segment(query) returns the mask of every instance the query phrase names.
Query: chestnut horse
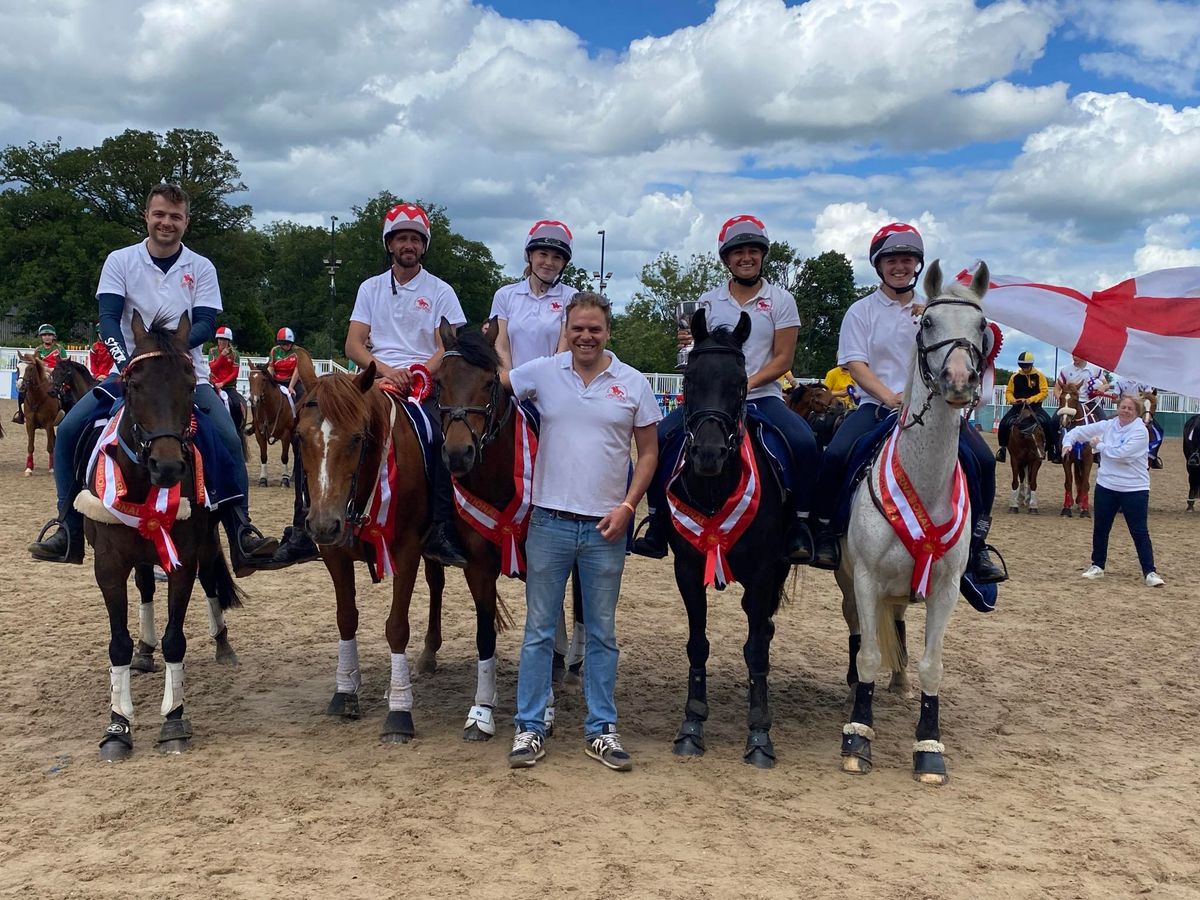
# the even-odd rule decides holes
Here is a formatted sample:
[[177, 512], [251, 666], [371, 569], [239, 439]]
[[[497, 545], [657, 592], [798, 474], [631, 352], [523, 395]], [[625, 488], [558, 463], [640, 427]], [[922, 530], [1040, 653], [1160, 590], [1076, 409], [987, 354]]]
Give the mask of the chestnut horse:
[[[391, 676], [387, 696], [389, 709], [380, 736], [384, 743], [407, 743], [415, 736], [411, 676], [406, 652], [410, 634], [409, 611], [416, 575], [422, 559], [422, 538], [429, 525], [430, 502], [422, 450], [415, 432], [394, 400], [375, 386], [374, 362], [356, 376], [333, 372], [318, 378], [307, 355], [297, 363], [306, 394], [295, 420], [309, 506], [304, 528], [317, 544], [334, 585], [339, 643], [334, 693], [326, 712], [347, 719], [359, 718], [361, 679], [356, 635], [358, 627], [354, 562], [367, 560], [377, 574], [390, 562], [393, 576], [391, 609], [384, 629], [391, 653]], [[440, 622], [444, 575], [442, 566], [426, 561], [425, 572], [430, 591], [429, 627], [418, 669], [431, 671], [441, 642]], [[381, 490], [379, 475], [387, 459], [396, 472], [386, 491]], [[376, 506], [383, 523], [371, 516]], [[273, 384], [266, 390], [279, 394]]]
[[[1064, 504], [1060, 516], [1071, 517], [1073, 505], [1081, 518], [1090, 518], [1089, 494], [1091, 471], [1093, 464], [1093, 452], [1090, 444], [1086, 443], [1067, 448], [1062, 457], [1064, 476]], [[1094, 415], [1081, 401], [1080, 392], [1082, 388], [1082, 382], [1071, 382], [1061, 386], [1057, 414], [1060, 420], [1060, 434], [1065, 435], [1070, 428], [1094, 421]]]
[[1024, 504], [1030, 514], [1038, 514], [1037, 489], [1038, 472], [1045, 453], [1045, 434], [1036, 414], [1030, 406], [1024, 404], [1009, 432], [1007, 446], [1012, 472], [1012, 492], [1008, 508], [1011, 513], [1018, 513]]
[[832, 391], [824, 384], [819, 382], [810, 384], [800, 383], [786, 393], [786, 402], [789, 408], [807, 421], [812, 429], [819, 447], [823, 450], [829, 443], [848, 413], [848, 406], [839, 398], [835, 398]]
[[268, 444], [280, 442], [282, 467], [280, 486], [287, 489], [290, 485], [289, 457], [296, 420], [287, 396], [275, 380], [268, 374], [266, 365], [261, 363], [251, 367], [249, 377], [249, 392], [252, 411], [252, 431], [258, 443], [260, 452], [260, 467], [259, 486], [268, 486], [267, 453]]
[[44, 429], [47, 436], [46, 441], [50, 474], [54, 471], [55, 428], [61, 417], [61, 402], [51, 392], [50, 376], [41, 359], [34, 353], [18, 355], [20, 359], [17, 389], [25, 392], [23, 411], [27, 436], [27, 452], [25, 476], [32, 475], [34, 468], [34, 454], [35, 434], [38, 429]]

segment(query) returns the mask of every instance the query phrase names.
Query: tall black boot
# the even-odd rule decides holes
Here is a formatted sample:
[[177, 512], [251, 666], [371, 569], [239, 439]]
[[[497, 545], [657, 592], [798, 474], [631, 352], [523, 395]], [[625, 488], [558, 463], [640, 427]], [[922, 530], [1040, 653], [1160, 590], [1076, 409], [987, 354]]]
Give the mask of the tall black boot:
[[439, 455], [435, 459], [432, 474], [432, 523], [423, 543], [422, 553], [426, 559], [446, 566], [462, 568], [467, 567], [467, 559], [458, 537], [454, 518], [457, 514], [454, 508], [452, 496], [452, 486], [449, 473]]
[[814, 553], [810, 564], [815, 567], [830, 570], [837, 570], [840, 565], [840, 536], [835, 533], [829, 522], [819, 522], [814, 541]]
[[237, 577], [244, 577], [253, 573], [258, 566], [272, 557], [279, 545], [277, 539], [265, 537], [250, 521], [247, 510], [239, 504], [229, 504], [222, 508], [220, 515], [230, 548], [230, 565]]
[[[45, 561], [82, 565], [84, 557], [84, 537], [81, 523], [70, 520], [64, 521], [56, 518], [51, 520], [42, 528], [37, 540], [29, 545], [28, 549], [34, 559]], [[56, 529], [48, 538], [44, 536], [52, 528]]]
[[989, 518], [981, 518], [977, 523], [972, 534], [969, 567], [973, 580], [978, 584], [999, 583], [1008, 580], [1008, 573], [1002, 563], [997, 563], [992, 557], [993, 548], [985, 542], [990, 529], [991, 522]]
[[25, 390], [18, 391], [17, 402], [17, 409], [11, 421], [15, 424], [22, 425], [25, 423], [25, 419], [23, 410], [23, 406], [25, 397]]
[[669, 511], [665, 506], [661, 508], [652, 508], [648, 516], [644, 521], [646, 525], [646, 532], [640, 537], [635, 538], [632, 548], [632, 553], [654, 559], [662, 559], [666, 557], [669, 546], [668, 538], [670, 531]]
[[794, 517], [788, 533], [788, 539], [786, 551], [787, 560], [793, 564], [809, 564], [813, 558], [815, 547], [814, 539], [810, 530], [807, 518]]

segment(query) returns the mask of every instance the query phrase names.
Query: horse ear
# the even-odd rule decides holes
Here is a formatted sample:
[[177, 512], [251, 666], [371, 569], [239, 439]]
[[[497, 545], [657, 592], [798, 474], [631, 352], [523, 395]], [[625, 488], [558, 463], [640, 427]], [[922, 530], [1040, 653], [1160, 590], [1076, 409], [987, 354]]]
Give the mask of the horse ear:
[[131, 329], [133, 333], [135, 346], [142, 343], [145, 339], [147, 332], [144, 322], [139, 311], [135, 310], [131, 320]]
[[498, 316], [494, 316], [488, 320], [488, 325], [486, 333], [486, 337], [488, 344], [494, 347], [498, 338], [499, 330], [499, 320]]
[[317, 377], [311, 356], [304, 348], [296, 347], [297, 366], [297, 370], [300, 382], [307, 393], [316, 385]]
[[990, 283], [990, 273], [986, 262], [980, 260], [971, 283], [971, 290], [978, 298], [982, 299], [989, 289]]
[[457, 342], [457, 337], [454, 328], [444, 315], [440, 320], [438, 327], [438, 331], [441, 341], [443, 350], [450, 350]]
[[694, 344], [699, 344], [708, 338], [709, 334], [707, 324], [705, 311], [703, 307], [699, 307], [694, 311], [691, 321], [691, 331]]
[[186, 312], [181, 315], [175, 334], [176, 342], [180, 344], [185, 350], [188, 349], [188, 343], [191, 327], [190, 316]]
[[355, 383], [361, 393], [365, 394], [372, 388], [376, 379], [376, 364], [373, 358], [368, 366], [359, 373], [355, 379]]
[[748, 314], [744, 311], [740, 313], [738, 323], [733, 332], [733, 336], [739, 346], [742, 346], [751, 333], [752, 323]]
[[935, 259], [929, 266], [926, 273], [924, 281], [924, 294], [928, 301], [935, 299], [941, 295], [943, 286], [943, 278], [940, 263], [940, 259]]

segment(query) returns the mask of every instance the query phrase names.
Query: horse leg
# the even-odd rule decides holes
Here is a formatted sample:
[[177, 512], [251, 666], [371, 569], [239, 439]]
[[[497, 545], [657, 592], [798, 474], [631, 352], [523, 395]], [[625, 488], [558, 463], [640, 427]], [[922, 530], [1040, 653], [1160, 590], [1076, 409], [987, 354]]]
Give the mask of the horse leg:
[[54, 449], [56, 441], [56, 430], [54, 424], [50, 424], [47, 428], [47, 442], [48, 470], [50, 475], [54, 475]]
[[1077, 501], [1080, 512], [1079, 511], [1080, 518], [1091, 518], [1089, 506], [1090, 478], [1091, 465], [1081, 465], [1081, 471], [1076, 480], [1077, 496]]
[[704, 727], [709, 711], [706, 686], [706, 664], [711, 649], [706, 635], [707, 617], [707, 600], [703, 577], [703, 560], [697, 562], [694, 550], [674, 554], [674, 567], [676, 582], [687, 613], [689, 633], [687, 652], [689, 663], [688, 690], [684, 719], [673, 742], [673, 753], [678, 756], [698, 757], [705, 754]]
[[36, 429], [35, 416], [27, 413], [26, 418], [27, 442], [27, 451], [26, 464], [24, 474], [27, 476], [32, 476], [34, 469], [34, 450]]
[[1073, 455], [1069, 453], [1063, 458], [1064, 482], [1064, 501], [1062, 510], [1059, 516], [1072, 517], [1073, 495], [1073, 483], [1072, 479], [1073, 469]]
[[850, 702], [852, 702], [855, 686], [858, 682], [857, 655], [861, 645], [861, 631], [856, 604], [852, 577], [842, 566], [835, 571], [835, 580], [842, 593], [842, 613], [849, 632], [848, 664], [846, 676], [846, 683], [850, 690]]
[[327, 707], [327, 714], [350, 720], [357, 719], [361, 716], [359, 698], [361, 679], [356, 634], [359, 622], [359, 616], [356, 604], [354, 561], [344, 550], [327, 550], [321, 554], [334, 586], [336, 601], [336, 622], [339, 634], [338, 655], [335, 677], [335, 692]]
[[109, 645], [111, 698], [110, 705], [110, 722], [106, 728], [99, 746], [100, 758], [106, 761], [119, 761], [127, 758], [133, 751], [131, 723], [135, 714], [130, 688], [130, 665], [133, 653], [133, 642], [128, 630], [128, 577], [131, 566], [115, 552], [109, 552], [96, 556], [95, 569], [96, 580], [104, 598], [110, 625], [110, 641]]
[[854, 701], [849, 722], [843, 726], [841, 743], [842, 771], [853, 774], [868, 774], [872, 769], [871, 743], [875, 736], [873, 728], [873, 697], [876, 676], [882, 661], [878, 621], [885, 611], [891, 619], [893, 614], [884, 608], [881, 586], [877, 584], [865, 562], [856, 559], [853, 574], [857, 612], [862, 635], [857, 657], [858, 681], [854, 689]]
[[184, 632], [184, 622], [196, 576], [196, 565], [194, 557], [168, 573], [168, 619], [162, 642], [163, 656], [166, 670], [164, 692], [161, 713], [165, 717], [156, 746], [160, 752], [175, 754], [190, 750], [192, 733], [191, 722], [184, 717], [184, 658], [186, 651], [186, 638]]
[[497, 702], [496, 677], [497, 598], [496, 581], [499, 575], [498, 569], [488, 564], [471, 562], [466, 571], [466, 579], [475, 604], [476, 617], [477, 683], [475, 698], [464, 725], [463, 740], [477, 742], [488, 741], [496, 734], [494, 711]]
[[391, 610], [385, 626], [385, 631], [391, 654], [391, 676], [388, 693], [389, 711], [382, 730], [381, 739], [383, 743], [408, 743], [416, 734], [412, 715], [413, 695], [410, 670], [405, 650], [410, 636], [409, 615], [412, 593], [421, 557], [420, 541], [415, 532], [410, 532], [402, 537], [402, 544], [395, 550], [396, 572], [393, 582], [393, 596]]
[[1038, 478], [1041, 462], [1039, 459], [1035, 459], [1029, 466], [1027, 482], [1027, 507], [1030, 514], [1038, 514], [1038, 503], [1037, 498]]
[[268, 475], [267, 444], [267, 440], [261, 429], [256, 428], [255, 433], [260, 452], [260, 473], [258, 481], [258, 485], [262, 487], [268, 486], [269, 482]]
[[425, 560], [424, 565], [425, 580], [429, 589], [430, 607], [424, 646], [415, 667], [418, 674], [434, 674], [437, 668], [437, 654], [443, 644], [442, 625], [443, 596], [445, 584], [445, 570], [441, 565]]
[[281, 488], [289, 488], [291, 483], [290, 479], [289, 458], [292, 440], [290, 429], [287, 434], [280, 441], [282, 448]]
[[944, 785], [948, 780], [944, 756], [944, 747], [940, 739], [938, 693], [943, 673], [942, 655], [945, 632], [957, 598], [956, 587], [929, 597], [926, 602], [927, 610], [924, 652], [918, 669], [921, 688], [921, 706], [913, 750], [913, 775], [915, 780], [923, 784]]
[[774, 768], [776, 761], [776, 754], [769, 734], [772, 723], [769, 702], [768, 676], [770, 668], [770, 645], [774, 632], [773, 614], [779, 598], [779, 591], [786, 576], [786, 569], [780, 574], [767, 569], [766, 577], [757, 578], [747, 585], [742, 598], [742, 606], [748, 620], [748, 638], [744, 646], [744, 657], [748, 668], [749, 682], [748, 734], [743, 760], [758, 768]]
[[139, 612], [140, 630], [140, 638], [131, 662], [131, 670], [136, 673], [152, 673], [156, 671], [154, 653], [157, 646], [157, 637], [154, 622], [154, 611], [153, 600], [155, 589], [153, 566], [144, 564], [134, 566], [134, 580], [140, 596]]
[[228, 640], [228, 629], [225, 619], [225, 606], [241, 605], [228, 567], [220, 550], [219, 542], [214, 540], [205, 550], [204, 559], [199, 565], [198, 577], [205, 592], [209, 634], [215, 642], [215, 659], [219, 664], [235, 667], [239, 664], [238, 656]]

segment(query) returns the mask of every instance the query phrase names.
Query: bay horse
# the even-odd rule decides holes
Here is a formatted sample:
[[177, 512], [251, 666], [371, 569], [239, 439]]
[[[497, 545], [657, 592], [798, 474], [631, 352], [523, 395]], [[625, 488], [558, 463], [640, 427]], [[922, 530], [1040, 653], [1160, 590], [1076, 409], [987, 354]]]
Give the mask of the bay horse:
[[63, 412], [69, 412], [82, 397], [99, 383], [87, 367], [68, 357], [62, 357], [51, 374], [51, 392], [59, 399]]
[[[391, 653], [391, 678], [387, 694], [389, 710], [380, 733], [383, 743], [408, 743], [415, 735], [411, 675], [406, 651], [410, 635], [409, 610], [417, 572], [422, 560], [422, 539], [429, 525], [430, 506], [422, 450], [411, 424], [385, 391], [375, 387], [376, 368], [373, 362], [356, 376], [335, 372], [317, 378], [310, 358], [304, 355], [297, 362], [306, 397], [299, 406], [296, 422], [308, 507], [305, 529], [318, 545], [334, 586], [339, 643], [334, 692], [326, 713], [346, 719], [359, 719], [361, 679], [357, 641], [358, 619], [354, 562], [366, 560], [376, 575], [389, 569], [393, 578], [391, 607], [384, 630]], [[426, 560], [425, 575], [430, 591], [429, 626], [418, 671], [431, 671], [442, 640], [440, 628], [444, 567]], [[378, 476], [388, 460], [394, 474], [383, 491]]]
[[288, 399], [276, 381], [268, 374], [266, 364], [251, 365], [249, 376], [249, 390], [252, 413], [252, 430], [260, 449], [260, 475], [258, 481], [259, 486], [268, 486], [267, 451], [268, 445], [279, 442], [281, 450], [281, 474], [280, 487], [287, 488], [291, 485], [289, 463], [295, 420]]
[[848, 413], [848, 408], [841, 398], [835, 398], [832, 391], [823, 383], [800, 383], [786, 393], [786, 403], [791, 410], [806, 419], [813, 431], [819, 447], [823, 450], [830, 442]]
[[[989, 285], [987, 264], [980, 263], [969, 286], [953, 284], [944, 287], [939, 260], [928, 267], [923, 290], [929, 299], [920, 319], [916, 347], [899, 421], [853, 494], [848, 533], [843, 540], [841, 570], [851, 576], [838, 582], [852, 591], [854, 618], [862, 636], [856, 659], [857, 680], [850, 721], [842, 728], [842, 771], [865, 775], [872, 770], [871, 744], [874, 739], [873, 692], [881, 667], [900, 668], [904, 653], [894, 621], [896, 608], [924, 599], [926, 610], [924, 651], [919, 666], [921, 702], [913, 753], [913, 777], [921, 783], [940, 785], [948, 780], [941, 740], [938, 708], [945, 631], [959, 595], [959, 583], [968, 565], [970, 539], [969, 502], [958, 464], [958, 437], [963, 411], [979, 402], [987, 324], [979, 304]], [[929, 569], [920, 566], [887, 517], [884, 508], [908, 507], [905, 519], [924, 524], [934, 533], [915, 537], [914, 548], [927, 541], [938, 546], [929, 558]]]
[[[1060, 516], [1071, 517], [1073, 506], [1081, 518], [1090, 518], [1089, 496], [1091, 471], [1094, 459], [1091, 444], [1083, 443], [1066, 449], [1062, 457], [1064, 476], [1064, 503]], [[1065, 435], [1070, 428], [1095, 421], [1093, 411], [1081, 401], [1082, 382], [1070, 382], [1060, 386], [1060, 396], [1057, 414], [1060, 420], [1059, 434]]]
[[[781, 605], [785, 580], [791, 568], [785, 557], [788, 512], [781, 486], [773, 476], [769, 456], [757, 440], [751, 440], [746, 425], [747, 380], [743, 347], [752, 327], [749, 315], [742, 313], [735, 328], [720, 327], [710, 333], [703, 309], [694, 314], [691, 323], [694, 342], [682, 380], [687, 433], [681, 467], [670, 489], [693, 522], [713, 522], [739, 501], [731, 498], [743, 483], [746, 491], [757, 491], [757, 509], [750, 522], [720, 554], [732, 578], [744, 586], [741, 605], [747, 618], [748, 636], [743, 651], [749, 674], [748, 731], [743, 760], [759, 769], [774, 767], [777, 755], [769, 734], [772, 726], [768, 684], [773, 617]], [[672, 744], [675, 755], [693, 757], [705, 754], [704, 724], [708, 717], [706, 665], [710, 648], [706, 632], [708, 610], [706, 583], [715, 563], [673, 527], [668, 538], [674, 554], [675, 580], [688, 616], [688, 690], [684, 719]], [[732, 512], [723, 519], [728, 525]]]
[[1183, 428], [1183, 450], [1189, 484], [1186, 511], [1193, 512], [1195, 503], [1200, 494], [1200, 414], [1189, 417]]
[[[133, 701], [129, 686], [134, 645], [128, 629], [128, 578], [131, 571], [139, 568], [138, 584], [162, 558], [162, 538], [155, 539], [163, 528], [169, 536], [178, 562], [167, 571], [168, 619], [162, 641], [166, 675], [158, 749], [177, 754], [190, 748], [193, 729], [184, 715], [184, 621], [198, 569], [204, 573], [201, 580], [217, 594], [220, 610], [240, 605], [244, 594], [237, 588], [224, 558], [217, 533], [218, 517], [197, 494], [192, 438], [195, 373], [188, 347], [189, 319], [185, 313], [174, 331], [156, 322], [148, 329], [136, 311], [131, 324], [134, 337], [133, 354], [121, 377], [125, 399], [115, 431], [120, 443], [97, 453], [97, 470], [108, 470], [107, 458], [124, 486], [123, 514], [141, 523], [136, 528], [122, 522], [114, 514], [99, 515], [100, 500], [89, 490], [82, 491], [75, 506], [85, 513], [84, 534], [94, 550], [94, 573], [106, 604], [111, 634], [109, 646], [111, 697], [110, 722], [99, 747], [102, 760], [125, 760], [132, 752]], [[155, 514], [154, 495], [178, 488], [179, 514], [172, 523]]]
[[56, 439], [55, 427], [61, 418], [61, 404], [58, 398], [51, 393], [50, 377], [42, 360], [35, 353], [23, 354], [19, 356], [17, 389], [26, 393], [23, 408], [27, 438], [27, 454], [24, 475], [31, 476], [34, 470], [34, 449], [36, 432], [40, 429], [45, 430], [49, 472], [54, 473], [54, 450]]
[[1163, 429], [1155, 420], [1158, 398], [1158, 392], [1155, 387], [1148, 390], [1138, 390], [1138, 400], [1143, 409], [1142, 419], [1149, 433], [1150, 445], [1148, 463], [1150, 469], [1163, 469], [1163, 463], [1158, 454], [1164, 435]]
[[1024, 404], [1009, 432], [1007, 446], [1012, 473], [1012, 492], [1008, 507], [1011, 513], [1018, 513], [1024, 504], [1030, 514], [1038, 514], [1037, 487], [1038, 473], [1046, 451], [1044, 431], [1032, 407]]

